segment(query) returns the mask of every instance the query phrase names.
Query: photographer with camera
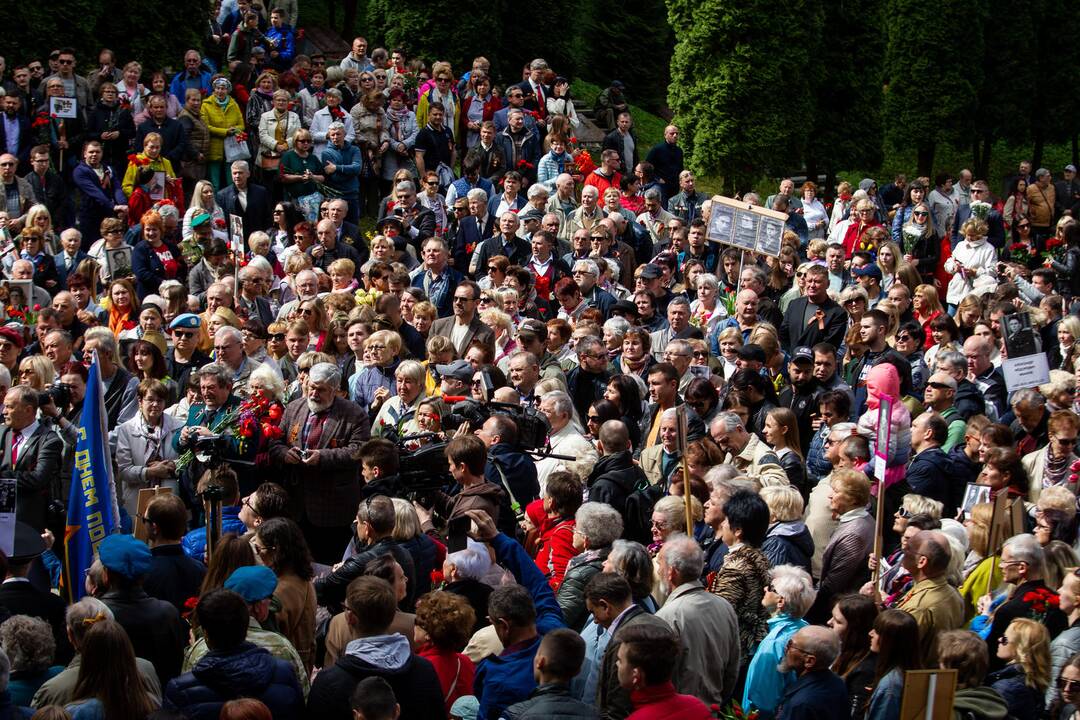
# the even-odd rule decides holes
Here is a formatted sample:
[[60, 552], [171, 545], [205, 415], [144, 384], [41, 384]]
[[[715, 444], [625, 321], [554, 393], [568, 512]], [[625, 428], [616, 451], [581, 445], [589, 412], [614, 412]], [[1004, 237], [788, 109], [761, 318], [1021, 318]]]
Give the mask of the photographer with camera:
[[434, 518], [447, 522], [464, 516], [468, 509], [482, 509], [492, 517], [501, 531], [513, 535], [516, 528], [516, 521], [506, 494], [501, 487], [486, 480], [484, 474], [487, 458], [487, 450], [483, 441], [475, 435], [462, 435], [451, 439], [445, 449], [451, 476], [460, 488], [456, 493], [450, 494], [435, 492], [429, 495], [431, 507], [426, 507], [418, 501], [413, 503], [421, 523], [422, 530], [429, 533], [435, 530]]
[[273, 441], [269, 449], [270, 462], [284, 469], [286, 486], [296, 508], [297, 520], [307, 539], [316, 562], [330, 564], [338, 560], [352, 533], [349, 526], [360, 498], [360, 448], [371, 437], [367, 413], [358, 405], [337, 395], [342, 373], [335, 364], [317, 362], [309, 371], [305, 396], [289, 403], [281, 420], [282, 435]]
[[475, 434], [487, 447], [487, 462], [483, 474], [488, 482], [504, 489], [510, 502], [511, 516], [523, 519], [525, 507], [540, 496], [536, 462], [524, 452], [520, 446], [518, 426], [510, 416], [496, 413], [490, 416]]

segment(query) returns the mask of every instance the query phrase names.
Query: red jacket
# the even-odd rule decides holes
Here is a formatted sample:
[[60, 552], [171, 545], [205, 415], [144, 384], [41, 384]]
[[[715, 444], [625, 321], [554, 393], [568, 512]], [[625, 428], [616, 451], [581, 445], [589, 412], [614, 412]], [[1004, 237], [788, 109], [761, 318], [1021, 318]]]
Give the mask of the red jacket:
[[673, 685], [670, 681], [663, 684], [633, 691], [630, 697], [635, 709], [626, 719], [630, 720], [707, 720], [713, 717], [706, 705], [694, 696], [677, 694]]
[[527, 513], [538, 529], [539, 536], [535, 561], [540, 570], [547, 576], [549, 584], [553, 590], [558, 590], [564, 576], [567, 564], [579, 552], [573, 547], [574, 519], [556, 519], [547, 517], [543, 510], [543, 499], [538, 499], [527, 505]]
[[439, 679], [445, 701], [446, 710], [448, 714], [452, 705], [459, 697], [473, 695], [473, 685], [475, 673], [475, 665], [466, 655], [449, 650], [437, 649], [430, 641], [417, 650], [417, 654], [431, 662]]
[[854, 251], [858, 250], [858, 242], [862, 237], [866, 231], [873, 227], [883, 227], [882, 224], [875, 219], [860, 228], [860, 221], [857, 219], [848, 226], [843, 239], [843, 244], [845, 251], [845, 257], [850, 259]]

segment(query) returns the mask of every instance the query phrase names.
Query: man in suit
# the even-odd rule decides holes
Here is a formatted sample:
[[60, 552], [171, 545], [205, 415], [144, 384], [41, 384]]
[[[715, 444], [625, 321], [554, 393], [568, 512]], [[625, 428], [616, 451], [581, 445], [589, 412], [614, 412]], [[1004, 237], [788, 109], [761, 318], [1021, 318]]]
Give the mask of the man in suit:
[[25, 166], [29, 160], [29, 152], [32, 145], [32, 140], [29, 120], [25, 113], [21, 112], [21, 100], [17, 95], [9, 94], [3, 98], [3, 114], [0, 118], [0, 150], [11, 153], [17, 157], [21, 165]]
[[145, 591], [151, 596], [169, 602], [181, 612], [185, 611], [184, 604], [188, 598], [199, 595], [199, 590], [206, 572], [206, 566], [201, 562], [186, 555], [181, 543], [187, 528], [187, 509], [179, 496], [170, 493], [156, 496], [145, 509], [145, 523], [152, 559], [152, 568], [144, 584]]
[[793, 300], [789, 305], [780, 328], [780, 343], [789, 353], [796, 347], [803, 346], [812, 347], [824, 341], [838, 348], [842, 345], [847, 326], [847, 317], [843, 308], [828, 296], [829, 282], [828, 271], [824, 266], [812, 265], [806, 270], [804, 281], [804, 296]]
[[25, 615], [49, 622], [56, 644], [56, 653], [54, 659], [57, 663], [67, 662], [74, 655], [66, 632], [64, 600], [48, 590], [47, 577], [38, 558], [45, 552], [46, 546], [39, 531], [21, 521], [15, 521], [14, 551], [11, 557], [0, 563], [4, 579], [0, 587], [0, 606], [5, 610], [0, 616], [5, 620], [14, 615]]
[[340, 559], [341, 552], [351, 538], [351, 526], [360, 498], [360, 446], [370, 438], [370, 424], [366, 412], [359, 405], [336, 395], [341, 383], [341, 374], [337, 366], [329, 363], [316, 363], [309, 372], [305, 397], [292, 401], [286, 408], [281, 425], [283, 434], [271, 442], [269, 452], [272, 464], [285, 469], [287, 483], [299, 523], [308, 539], [313, 557], [319, 562], [333, 563]]
[[269, 300], [266, 296], [271, 287], [273, 272], [268, 262], [263, 258], [255, 255], [250, 262], [239, 271], [240, 293], [237, 311], [246, 312], [249, 319], [257, 319], [266, 328], [276, 319]]
[[335, 225], [337, 242], [352, 246], [359, 252], [363, 263], [369, 259], [369, 250], [361, 235], [357, 225], [346, 220], [349, 209], [348, 202], [338, 197], [327, 204], [327, 216]]
[[61, 232], [60, 238], [62, 250], [53, 256], [55, 265], [58, 273], [59, 288], [67, 288], [67, 276], [76, 269], [81, 262], [89, 257], [81, 248], [82, 240], [82, 235], [77, 228], [69, 228]]
[[451, 339], [457, 357], [462, 357], [465, 351], [475, 339], [493, 348], [495, 340], [493, 331], [478, 319], [476, 312], [479, 295], [479, 287], [472, 281], [464, 280], [456, 286], [453, 296], [453, 316], [439, 319], [434, 322], [430, 331], [430, 335], [443, 335]]
[[538, 58], [530, 63], [529, 69], [530, 73], [528, 78], [516, 86], [524, 93], [524, 108], [538, 113], [541, 120], [545, 118], [547, 113], [545, 100], [553, 94], [551, 88], [543, 83], [543, 79], [550, 67], [544, 59]]
[[523, 238], [517, 236], [517, 232], [520, 222], [517, 213], [509, 210], [503, 212], [499, 219], [499, 234], [485, 240], [475, 254], [473, 260], [475, 267], [469, 267], [476, 277], [485, 277], [488, 273], [488, 263], [493, 256], [502, 255], [508, 258], [511, 265], [523, 266], [528, 263], [532, 253], [530, 243]]
[[[353, 262], [354, 268], [354, 276], [358, 281], [363, 279], [361, 268], [369, 255], [367, 251], [366, 243], [361, 242], [357, 246], [341, 243], [337, 239], [338, 229], [331, 219], [319, 220], [316, 228], [317, 242], [308, 249], [308, 254], [312, 258], [314, 266], [329, 273], [330, 264], [339, 259], [347, 259]], [[365, 250], [361, 253], [360, 248]]]
[[[492, 120], [494, 124], [494, 135], [502, 132], [509, 124], [508, 115], [510, 110], [517, 108], [525, 109], [525, 92], [519, 84], [508, 88], [506, 93], [507, 107], [504, 108], [494, 113]], [[536, 128], [536, 120], [534, 116], [530, 114], [525, 114], [525, 120], [526, 126], [532, 128]], [[486, 149], [488, 142], [483, 140], [483, 130], [481, 133], [481, 140], [484, 144]]]
[[[240, 160], [233, 163], [230, 170], [233, 184], [218, 191], [214, 197], [227, 216], [238, 215], [243, 218], [243, 229], [245, 238], [255, 231], [264, 231], [270, 226], [272, 205], [269, 192], [261, 186], [250, 182], [250, 171], [247, 161]], [[227, 227], [231, 227], [231, 217], [226, 217]]]
[[3, 412], [5, 427], [0, 433], [0, 445], [3, 449], [3, 456], [0, 460], [0, 478], [16, 478], [17, 495], [16, 518], [40, 532], [46, 528], [46, 510], [54, 482], [59, 480], [63, 442], [57, 434], [37, 420], [38, 396], [36, 391], [25, 385], [17, 385], [8, 390], [4, 397]]

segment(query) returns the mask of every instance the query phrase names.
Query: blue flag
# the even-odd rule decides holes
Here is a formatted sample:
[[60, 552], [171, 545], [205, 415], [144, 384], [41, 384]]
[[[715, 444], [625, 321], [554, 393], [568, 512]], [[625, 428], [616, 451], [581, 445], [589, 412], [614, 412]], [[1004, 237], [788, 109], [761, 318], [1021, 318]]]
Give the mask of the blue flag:
[[86, 392], [79, 427], [69, 500], [65, 542], [66, 563], [68, 570], [68, 591], [70, 602], [77, 602], [85, 593], [84, 578], [95, 557], [98, 545], [106, 536], [119, 529], [118, 507], [115, 496], [109, 447], [103, 385], [95, 352], [94, 361], [89, 369]]

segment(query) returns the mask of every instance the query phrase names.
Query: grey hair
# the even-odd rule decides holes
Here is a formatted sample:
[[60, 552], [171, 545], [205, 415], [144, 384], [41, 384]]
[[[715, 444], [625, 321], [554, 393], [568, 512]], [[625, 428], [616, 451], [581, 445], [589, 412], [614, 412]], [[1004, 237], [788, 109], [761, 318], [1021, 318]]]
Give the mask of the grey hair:
[[767, 276], [764, 270], [756, 266], [746, 266], [743, 268], [743, 272], [750, 271], [754, 277], [756, 281], [764, 285], [767, 281]]
[[591, 185], [585, 185], [581, 191], [582, 195], [588, 193], [594, 195], [599, 199], [599, 190], [595, 186]]
[[91, 596], [86, 596], [79, 601], [68, 607], [65, 614], [65, 621], [68, 629], [75, 641], [74, 645], [79, 646], [82, 638], [90, 627], [97, 621], [101, 619], [114, 620], [114, 615], [111, 609], [99, 599]]
[[265, 273], [272, 273], [273, 269], [268, 260], [262, 256], [256, 255], [249, 260], [247, 265], [241, 270], [242, 273], [244, 269], [252, 268]]
[[677, 418], [677, 408], [673, 408], [664, 409], [661, 415], [661, 421], [665, 421], [672, 420]]
[[521, 221], [517, 213], [508, 210], [502, 214], [499, 218], [500, 221], [505, 218], [509, 216], [513, 219], [516, 225], [520, 225]]
[[679, 579], [679, 584], [696, 580], [701, 577], [704, 566], [704, 554], [699, 544], [693, 539], [681, 534], [675, 534], [667, 538], [662, 547], [661, 552], [668, 567], [675, 570]]
[[581, 350], [597, 352], [597, 351], [606, 353], [606, 349], [601, 340], [592, 336], [587, 336], [579, 339], [576, 345], [576, 349], [579, 353]]
[[608, 559], [616, 573], [620, 574], [630, 583], [634, 598], [642, 598], [648, 596], [652, 591], [654, 583], [654, 567], [647, 549], [638, 542], [624, 539], [616, 539], [612, 544]]
[[547, 393], [543, 396], [543, 400], [547, 400], [551, 403], [553, 411], [558, 414], [573, 417], [574, 409], [573, 403], [567, 392], [558, 390]]
[[661, 200], [661, 194], [658, 188], [650, 188], [644, 192], [644, 198], [647, 200]]
[[400, 191], [415, 192], [415, 187], [411, 181], [407, 180], [399, 181], [395, 186], [395, 191]]
[[5, 692], [8, 688], [10, 679], [11, 667], [11, 662], [6, 653], [0, 650], [0, 692]]
[[403, 375], [413, 381], [418, 383], [422, 382], [426, 374], [426, 368], [419, 362], [415, 360], [404, 360], [398, 366], [395, 371], [395, 375], [399, 374]]
[[966, 369], [967, 364], [966, 357], [961, 353], [957, 351], [943, 351], [936, 356], [935, 363], [935, 367], [943, 367], [953, 369]]
[[490, 556], [471, 548], [466, 549], [451, 553], [446, 557], [446, 562], [454, 565], [458, 573], [465, 578], [479, 580], [487, 574], [491, 567]]
[[526, 350], [518, 350], [511, 354], [509, 360], [512, 361], [518, 358], [524, 358], [527, 364], [534, 367], [539, 367], [539, 361], [536, 355]]
[[82, 238], [82, 233], [76, 228], [67, 228], [60, 233], [61, 240], [67, 237], [76, 237], [80, 239]]
[[743, 201], [749, 204], [754, 205], [760, 205], [761, 203], [759, 195], [755, 192], [748, 192], [743, 195]]
[[278, 400], [283, 401], [287, 390], [286, 385], [281, 375], [274, 368], [262, 362], [251, 374], [248, 381], [250, 386], [251, 380], [257, 380], [261, 381], [268, 391]]
[[22, 615], [15, 615], [0, 625], [0, 645], [10, 660], [12, 670], [19, 671], [40, 672], [49, 667], [52, 663], [56, 648], [56, 644], [49, 623], [39, 618]]
[[596, 276], [599, 276], [599, 269], [596, 263], [590, 259], [580, 259], [574, 263], [574, 269], [581, 267], [584, 267], [585, 271]]
[[220, 363], [214, 362], [202, 367], [198, 372], [200, 380], [205, 377], [213, 377], [220, 386], [231, 388], [232, 382], [233, 372]]
[[542, 195], [546, 197], [550, 196], [550, 193], [546, 187], [538, 183], [535, 183], [530, 186], [527, 192], [527, 198], [532, 199]]
[[830, 434], [835, 432], [845, 437], [852, 435], [857, 429], [857, 424], [849, 422], [841, 422], [833, 425], [830, 430]]
[[216, 331], [214, 338], [215, 341], [224, 340], [234, 340], [243, 343], [243, 336], [240, 330], [231, 326], [223, 326]]
[[1036, 170], [1035, 175], [1036, 178], [1040, 178], [1051, 174], [1049, 170], [1045, 168], [1040, 168]]
[[96, 327], [88, 329], [84, 336], [84, 341], [97, 340], [97, 348], [99, 352], [103, 352], [108, 355], [114, 364], [120, 364], [117, 341], [115, 336], [108, 327]]
[[836, 632], [829, 628], [821, 626], [810, 625], [799, 630], [797, 634], [802, 635], [805, 648], [807, 654], [812, 654], [816, 659], [819, 667], [826, 668], [830, 667], [840, 652], [840, 639]]
[[632, 326], [624, 317], [618, 316], [613, 316], [604, 322], [603, 329], [609, 331], [618, 336], [622, 337], [630, 330]]
[[770, 571], [770, 576], [775, 592], [785, 599], [785, 612], [795, 618], [802, 618], [813, 604], [816, 598], [816, 591], [811, 577], [804, 568], [788, 564], [774, 566]]
[[695, 280], [696, 284], [705, 284], [715, 290], [719, 289], [718, 277], [711, 273], [702, 273], [697, 276]]
[[230, 164], [230, 169], [243, 169], [246, 173], [250, 173], [250, 166], [246, 160], [237, 160]]
[[345, 124], [339, 121], [335, 121], [330, 123], [327, 129], [327, 133], [339, 130], [345, 133], [346, 129]]
[[1045, 569], [1045, 552], [1033, 534], [1025, 533], [1013, 536], [1004, 543], [1003, 549], [1009, 549], [1015, 561], [1023, 562], [1041, 572]]
[[1014, 407], [1022, 405], [1030, 407], [1045, 407], [1046, 403], [1046, 398], [1036, 390], [1031, 388], [1025, 388], [1017, 391], [1013, 396], [1010, 403]]
[[328, 96], [332, 96], [337, 98], [338, 100], [342, 100], [343, 96], [341, 92], [338, 88], [331, 87], [326, 89], [324, 94]]
[[7, 388], [11, 388], [11, 377], [10, 370], [6, 366], [0, 365], [0, 387]]
[[722, 412], [717, 415], [713, 421], [713, 426], [718, 426], [725, 432], [732, 432], [741, 427], [744, 427], [744, 423], [738, 415], [732, 412]]
[[706, 472], [704, 480], [711, 493], [719, 493], [729, 497], [739, 490], [745, 489], [754, 492], [758, 492], [758, 486], [755, 481], [740, 474], [737, 468], [729, 464], [715, 466]]
[[313, 382], [322, 384], [325, 383], [336, 389], [340, 385], [341, 377], [341, 371], [336, 364], [321, 362], [312, 366], [309, 371], [308, 376], [309, 383]]
[[612, 282], [616, 282], [617, 283], [621, 275], [621, 270], [619, 265], [613, 258], [600, 258], [606, 265], [610, 273]]
[[466, 194], [466, 198], [469, 200], [482, 200], [487, 201], [488, 197], [487, 193], [481, 188], [474, 188], [469, 190]]
[[623, 534], [623, 520], [621, 514], [608, 504], [600, 502], [586, 502], [580, 506], [575, 515], [575, 530], [588, 539], [592, 548], [608, 547]]

